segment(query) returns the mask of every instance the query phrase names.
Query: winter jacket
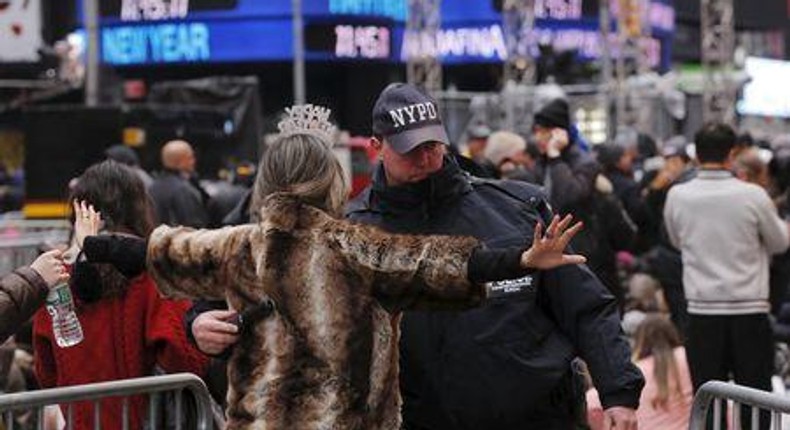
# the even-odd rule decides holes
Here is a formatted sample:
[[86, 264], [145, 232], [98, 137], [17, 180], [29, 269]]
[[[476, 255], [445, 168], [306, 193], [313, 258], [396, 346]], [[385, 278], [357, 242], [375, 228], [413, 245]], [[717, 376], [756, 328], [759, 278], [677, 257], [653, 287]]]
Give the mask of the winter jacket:
[[25, 323], [44, 303], [49, 289], [43, 278], [30, 267], [20, 267], [0, 280], [0, 344], [4, 342], [7, 338], [17, 332], [21, 325]]
[[170, 171], [164, 171], [154, 182], [149, 190], [156, 209], [157, 218], [160, 223], [176, 226], [181, 225], [199, 228], [208, 226], [210, 221], [207, 210], [208, 196], [204, 190], [197, 184], [181, 176], [178, 172]]
[[637, 238], [638, 229], [615, 194], [613, 184], [604, 175], [599, 175], [596, 179], [596, 185], [591, 203], [584, 213], [585, 227], [591, 237], [597, 238], [592, 244], [593, 248], [589, 250], [587, 265], [617, 299], [622, 312], [624, 304], [624, 290], [617, 271], [617, 252], [622, 251], [632, 252]]
[[[242, 335], [229, 361], [228, 429], [288, 428], [309, 429], [400, 429], [400, 401], [398, 386], [398, 349], [400, 310], [406, 308], [464, 308], [480, 303], [485, 289], [471, 280], [485, 281], [488, 266], [498, 266], [496, 261], [478, 261], [471, 258], [480, 251], [477, 239], [460, 237], [420, 237], [386, 234], [371, 226], [355, 225], [333, 217], [286, 194], [275, 194], [264, 199], [261, 223], [213, 230], [160, 227], [150, 236], [147, 255], [148, 268], [163, 294], [173, 297], [189, 297], [211, 300], [224, 299], [243, 316]], [[516, 267], [521, 252], [499, 254], [516, 258], [503, 267]], [[506, 276], [523, 272], [519, 268]]]
[[[76, 311], [85, 339], [77, 345], [67, 348], [58, 347], [53, 334], [51, 316], [44, 310], [40, 310], [34, 317], [33, 340], [36, 360], [35, 372], [40, 385], [45, 388], [59, 387], [148, 376], [152, 376], [157, 366], [168, 373], [189, 372], [202, 376], [208, 366], [208, 359], [187, 341], [181, 322], [189, 302], [161, 299], [152, 280], [144, 273], [126, 282], [126, 288], [103, 295], [93, 295], [97, 299], [90, 303], [83, 302], [75, 292]], [[121, 428], [122, 399], [101, 400], [101, 420], [96, 427], [94, 421], [94, 407], [89, 403], [74, 404], [74, 429], [100, 429], [109, 430]], [[141, 396], [130, 399], [130, 429], [142, 429], [147, 403]], [[111, 283], [121, 283], [118, 279], [108, 280], [106, 270], [95, 282], [100, 282], [95, 287], [100, 289]], [[87, 282], [88, 277], [82, 277], [82, 282]]]
[[591, 154], [582, 151], [575, 143], [570, 143], [555, 160], [545, 157], [538, 159], [535, 168], [535, 173], [541, 184], [545, 189], [554, 211], [560, 214], [572, 214], [575, 218], [584, 222], [588, 226], [574, 238], [572, 244], [576, 251], [595, 261], [597, 257], [597, 242], [602, 239], [594, 234], [595, 229], [591, 228], [593, 208], [595, 201], [595, 181], [600, 171], [600, 166]]
[[[587, 361], [605, 407], [616, 406], [636, 407], [643, 382], [642, 376], [631, 362], [629, 346], [620, 329], [615, 300], [585, 266], [567, 266], [511, 282], [522, 287], [520, 300], [492, 301], [484, 307], [460, 312], [408, 312], [403, 315], [401, 339], [401, 389], [404, 400], [404, 420], [407, 428], [444, 429], [500, 429], [551, 428], [548, 424], [555, 416], [565, 423], [572, 413], [574, 398], [584, 393], [573, 393], [569, 379], [572, 361], [578, 354]], [[420, 183], [402, 187], [388, 187], [381, 166], [376, 173], [372, 185], [349, 205], [348, 217], [359, 222], [377, 225], [388, 231], [403, 233], [466, 235], [476, 237], [491, 248], [529, 245], [536, 222], [548, 222], [551, 214], [541, 192], [535, 187], [521, 182], [486, 180], [466, 176], [448, 157], [443, 169]]]
[[559, 157], [552, 159], [545, 157], [538, 159], [536, 165], [536, 170], [548, 194], [549, 200], [558, 213], [573, 213], [586, 205], [592, 196], [595, 188], [595, 179], [601, 170], [600, 166], [591, 154], [582, 151], [572, 143], [564, 149]]
[[642, 195], [642, 190], [639, 184], [630, 176], [618, 170], [613, 170], [606, 173], [606, 177], [612, 182], [614, 194], [619, 200], [630, 218], [637, 225], [639, 232], [639, 251], [643, 251], [648, 249], [657, 242], [657, 238], [654, 233], [656, 229], [652, 223], [648, 205]]

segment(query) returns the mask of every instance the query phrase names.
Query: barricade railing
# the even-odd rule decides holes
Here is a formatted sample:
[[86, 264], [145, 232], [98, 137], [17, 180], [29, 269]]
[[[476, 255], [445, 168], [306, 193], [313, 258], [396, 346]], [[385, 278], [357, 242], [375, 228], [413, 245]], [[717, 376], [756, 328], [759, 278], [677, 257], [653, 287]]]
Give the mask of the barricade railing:
[[30, 264], [39, 254], [42, 249], [64, 243], [69, 239], [70, 224], [64, 220], [26, 220], [0, 219], [0, 276], [3, 276], [20, 266]]
[[761, 411], [769, 412], [773, 422], [773, 429], [782, 429], [782, 414], [790, 414], [790, 398], [764, 391], [720, 381], [709, 381], [701, 386], [694, 398], [689, 426], [689, 430], [702, 430], [706, 428], [711, 404], [713, 402], [713, 429], [718, 430], [726, 427], [726, 423], [722, 423], [722, 410], [724, 401], [732, 401], [731, 428], [736, 429], [742, 429], [741, 406], [751, 406], [751, 414], [748, 418], [752, 429], [760, 429]]
[[[0, 395], [0, 413], [6, 430], [14, 430], [14, 412], [35, 409], [38, 417], [38, 428], [43, 429], [44, 410], [47, 406], [60, 405], [64, 413], [66, 429], [70, 430], [74, 429], [73, 416], [73, 408], [77, 402], [93, 402], [94, 422], [94, 429], [101, 429], [101, 411], [100, 402], [112, 398], [121, 398], [123, 402], [119, 426], [124, 429], [130, 429], [130, 397], [148, 395], [148, 408], [147, 413], [148, 429], [156, 430], [162, 418], [171, 418], [176, 430], [184, 429], [184, 407], [182, 397], [184, 390], [189, 391], [194, 397], [196, 408], [196, 430], [212, 430], [214, 421], [208, 390], [202, 380], [193, 374], [181, 373], [179, 374], [165, 375], [39, 390], [12, 394]], [[161, 417], [159, 401], [166, 393], [174, 393], [174, 405], [173, 416], [164, 412]]]

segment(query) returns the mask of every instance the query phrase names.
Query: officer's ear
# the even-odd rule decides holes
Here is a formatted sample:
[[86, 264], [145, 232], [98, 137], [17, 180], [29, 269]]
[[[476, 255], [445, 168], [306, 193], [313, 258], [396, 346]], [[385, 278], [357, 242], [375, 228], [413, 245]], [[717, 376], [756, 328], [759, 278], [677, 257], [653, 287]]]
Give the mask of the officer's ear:
[[382, 150], [383, 146], [383, 139], [380, 138], [375, 136], [371, 136], [370, 141], [370, 145], [375, 151], [379, 152]]

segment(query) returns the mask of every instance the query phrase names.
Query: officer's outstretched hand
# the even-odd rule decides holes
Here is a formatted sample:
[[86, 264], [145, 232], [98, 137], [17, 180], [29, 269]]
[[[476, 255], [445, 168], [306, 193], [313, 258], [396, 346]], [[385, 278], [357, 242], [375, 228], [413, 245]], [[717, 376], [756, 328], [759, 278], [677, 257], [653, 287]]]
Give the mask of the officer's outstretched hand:
[[546, 270], [565, 265], [582, 264], [586, 262], [586, 257], [575, 254], [563, 254], [572, 238], [584, 227], [581, 221], [571, 225], [572, 215], [567, 215], [562, 219], [556, 214], [547, 229], [544, 236], [542, 223], [538, 223], [535, 228], [532, 246], [523, 253], [521, 259], [521, 266], [526, 269], [533, 269]]

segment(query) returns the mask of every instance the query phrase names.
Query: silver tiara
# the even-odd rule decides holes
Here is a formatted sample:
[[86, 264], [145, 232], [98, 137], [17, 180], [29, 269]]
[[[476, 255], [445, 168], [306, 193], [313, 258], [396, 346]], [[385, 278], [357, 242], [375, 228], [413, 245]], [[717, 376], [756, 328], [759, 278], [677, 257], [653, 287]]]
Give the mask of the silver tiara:
[[331, 113], [331, 109], [325, 107], [308, 104], [303, 105], [295, 105], [285, 110], [287, 116], [277, 124], [280, 132], [281, 136], [288, 136], [298, 134], [309, 134], [314, 135], [324, 140], [331, 147], [334, 143], [336, 127], [328, 120]]

